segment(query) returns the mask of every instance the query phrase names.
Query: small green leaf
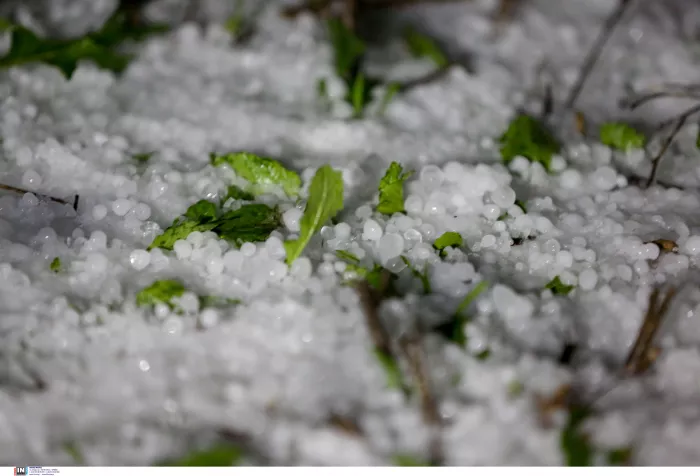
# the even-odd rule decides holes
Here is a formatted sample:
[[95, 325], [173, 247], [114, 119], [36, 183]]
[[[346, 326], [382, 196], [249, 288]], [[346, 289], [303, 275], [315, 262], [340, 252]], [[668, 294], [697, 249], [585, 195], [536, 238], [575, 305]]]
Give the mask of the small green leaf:
[[39, 37], [29, 29], [19, 25], [14, 25], [11, 31], [11, 48], [0, 60], [0, 68], [8, 68], [33, 63], [44, 63], [55, 67], [60, 70], [66, 79], [70, 80], [81, 61], [90, 60], [101, 68], [110, 70], [116, 73], [120, 73], [125, 70], [130, 59], [128, 56], [116, 52], [97, 43], [88, 36], [81, 38], [68, 40], [44, 39]]
[[400, 92], [402, 88], [401, 84], [396, 82], [392, 82], [387, 85], [384, 95], [378, 109], [378, 115], [383, 116], [386, 112], [387, 108], [394, 96]]
[[469, 307], [476, 298], [488, 288], [488, 282], [482, 280], [470, 290], [460, 303], [451, 319], [434, 329], [450, 341], [463, 348], [467, 345], [467, 337], [464, 329], [469, 320], [469, 316], [465, 313]]
[[356, 256], [346, 251], [342, 250], [336, 250], [336, 255], [343, 260], [347, 262], [355, 264], [359, 264], [360, 260], [360, 259], [356, 257]]
[[626, 124], [613, 122], [603, 124], [600, 128], [600, 142], [614, 149], [625, 151], [633, 149], [640, 149], [644, 147], [646, 143], [646, 137], [634, 128]]
[[412, 55], [417, 58], [428, 58], [436, 64], [440, 69], [449, 66], [450, 61], [434, 40], [428, 36], [420, 33], [412, 28], [407, 28], [403, 33], [404, 40]]
[[427, 269], [421, 272], [414, 267], [406, 257], [401, 256], [402, 261], [404, 262], [414, 276], [420, 280], [422, 284], [424, 294], [431, 294], [431, 288], [428, 276]]
[[533, 162], [538, 162], [542, 164], [547, 171], [551, 171], [551, 164], [552, 156], [560, 151], [561, 145], [541, 123], [536, 119], [525, 114], [521, 114], [512, 120], [509, 126], [499, 140], [501, 145], [500, 150], [504, 163], [508, 164], [517, 156], [522, 156]]
[[231, 305], [237, 305], [243, 302], [239, 299], [224, 298], [216, 296], [199, 296], [200, 309], [209, 308], [219, 308]]
[[366, 47], [364, 43], [353, 31], [349, 30], [339, 18], [333, 18], [328, 21], [328, 26], [329, 34], [334, 54], [334, 61], [336, 74], [347, 82], [354, 79], [359, 61], [365, 53]]
[[376, 349], [374, 352], [375, 356], [385, 371], [386, 375], [387, 388], [392, 389], [402, 389], [403, 385], [402, 377], [399, 365], [392, 357], [392, 356], [380, 350]]
[[50, 270], [56, 273], [58, 273], [61, 269], [61, 262], [60, 258], [56, 257], [57, 258], [54, 258], [50, 264]]
[[424, 467], [431, 466], [428, 462], [418, 457], [402, 454], [397, 454], [392, 457], [392, 461], [394, 466], [407, 467]]
[[245, 16], [243, 11], [244, 1], [238, 0], [233, 14], [227, 18], [224, 24], [224, 29], [231, 34], [232, 38], [236, 38], [240, 33], [244, 24]]
[[607, 453], [607, 459], [608, 465], [613, 466], [627, 466], [631, 463], [633, 455], [633, 449], [630, 447], [624, 447], [622, 448], [615, 449]]
[[584, 408], [575, 407], [570, 409], [569, 416], [565, 427], [562, 431], [560, 439], [560, 447], [564, 453], [567, 466], [591, 466], [594, 452], [587, 436], [581, 431], [581, 427], [587, 418], [591, 416], [590, 411]]
[[155, 248], [161, 248], [167, 250], [172, 250], [176, 241], [181, 240], [185, 240], [192, 232], [196, 231], [203, 232], [210, 231], [216, 226], [216, 222], [204, 223], [204, 224], [184, 219], [177, 220], [160, 235], [156, 237], [147, 249], [149, 251]]
[[150, 152], [146, 153], [138, 153], [133, 155], [132, 158], [137, 162], [143, 164], [147, 163], [152, 157], [154, 154], [154, 152]]
[[323, 100], [328, 100], [329, 98], [327, 86], [327, 82], [325, 78], [320, 78], [317, 82], [316, 88], [318, 97]]
[[527, 213], [527, 209], [525, 204], [522, 200], [516, 199], [515, 201], [515, 205], [519, 207], [524, 212], [522, 213]]
[[285, 168], [277, 161], [273, 159], [258, 156], [254, 154], [245, 152], [241, 152], [217, 156], [212, 155], [212, 165], [216, 167], [226, 163], [233, 169], [236, 174], [254, 185], [264, 186], [269, 185], [279, 185], [289, 196], [293, 197], [297, 195], [301, 186], [301, 180], [298, 174]]
[[364, 74], [359, 72], [352, 84], [351, 95], [351, 103], [353, 107], [354, 117], [358, 118], [362, 116], [365, 106], [367, 103], [366, 99], [365, 78]]
[[444, 249], [448, 247], [453, 247], [458, 248], [463, 245], [463, 240], [460, 234], [456, 232], [445, 232], [445, 233], [435, 240], [433, 246], [436, 250], [440, 251], [441, 256], [443, 256]]
[[198, 222], [203, 224], [211, 222], [216, 219], [217, 213], [216, 205], [206, 200], [200, 200], [188, 208], [184, 215], [187, 219]]
[[239, 246], [246, 242], [261, 242], [267, 240], [272, 232], [281, 226], [281, 217], [278, 210], [263, 204], [246, 204], [235, 210], [226, 213], [216, 220], [215, 227], [211, 230], [216, 233], [223, 239], [234, 243]]
[[696, 143], [695, 141], [696, 148], [700, 150], [700, 128], [699, 126], [699, 130], [696, 136]]
[[218, 444], [210, 448], [203, 450], [195, 451], [182, 458], [162, 463], [158, 466], [203, 467], [213, 467], [234, 466], [238, 465], [244, 456], [244, 452], [240, 447], [229, 444]]
[[222, 204], [226, 202], [227, 200], [231, 199], [245, 201], [252, 201], [255, 197], [250, 193], [245, 191], [239, 187], [235, 185], [231, 185], [227, 188], [227, 192], [225, 196], [222, 201]]
[[182, 283], [176, 280], [166, 279], [155, 281], [154, 283], [138, 292], [136, 296], [136, 304], [141, 307], [146, 306], [152, 306], [161, 303], [166, 303], [172, 310], [174, 307], [173, 298], [179, 297], [183, 295], [186, 289]]
[[379, 203], [377, 207], [377, 211], [383, 214], [390, 215], [394, 213], [400, 213], [404, 211], [404, 197], [403, 186], [405, 181], [413, 175], [413, 171], [403, 173], [403, 167], [397, 162], [392, 162], [380, 182], [379, 187]]
[[481, 361], [487, 360], [490, 357], [491, 353], [490, 349], [486, 349], [476, 354], [476, 358]]
[[566, 285], [561, 282], [559, 276], [554, 277], [547, 285], [546, 283], [545, 289], [550, 289], [554, 295], [568, 295], [575, 287], [571, 285]]
[[62, 445], [64, 452], [68, 454], [72, 458], [75, 463], [82, 466], [85, 462], [83, 455], [78, 446], [75, 442], [67, 442]]
[[300, 223], [301, 231], [298, 239], [286, 241], [284, 245], [287, 253], [287, 263], [291, 265], [301, 254], [313, 235], [319, 231], [321, 227], [343, 209], [343, 199], [344, 187], [342, 174], [326, 164], [318, 169], [309, 187], [309, 197]]

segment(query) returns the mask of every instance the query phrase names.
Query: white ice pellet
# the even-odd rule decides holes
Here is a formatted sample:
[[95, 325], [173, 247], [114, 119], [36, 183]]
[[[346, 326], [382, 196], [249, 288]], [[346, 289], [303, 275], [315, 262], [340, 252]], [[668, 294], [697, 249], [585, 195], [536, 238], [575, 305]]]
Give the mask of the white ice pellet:
[[194, 231], [189, 234], [186, 239], [192, 246], [194, 248], [199, 248], [203, 245], [204, 241], [204, 236], [202, 232], [198, 231]]
[[219, 257], [209, 257], [206, 263], [207, 272], [211, 275], [215, 276], [219, 275], [223, 272], [224, 266], [224, 261]]
[[509, 322], [511, 326], [524, 329], [525, 321], [531, 317], [534, 311], [534, 306], [530, 300], [525, 297], [519, 295], [510, 288], [500, 284], [496, 284], [493, 289], [492, 295], [494, 304], [497, 311], [501, 316]]
[[372, 216], [372, 211], [371, 207], [366, 205], [361, 205], [363, 206], [358, 207], [356, 211], [355, 210], [355, 215], [358, 219], [365, 220]]
[[414, 221], [412, 218], [405, 215], [401, 215], [396, 221], [396, 226], [398, 230], [399, 231], [403, 232], [414, 226]]
[[548, 233], [553, 227], [552, 222], [548, 218], [541, 216], [535, 217], [534, 224], [535, 228], [541, 233]]
[[219, 319], [219, 314], [216, 309], [207, 308], [202, 311], [199, 316], [199, 321], [203, 328], [210, 328], [214, 326], [218, 323]]
[[394, 233], [390, 233], [383, 236], [380, 240], [378, 250], [380, 259], [384, 264], [391, 259], [399, 256], [404, 251], [404, 240], [401, 235]]
[[681, 250], [688, 255], [695, 256], [700, 254], [700, 235], [691, 235], [685, 242], [681, 247]]
[[574, 169], [568, 169], [563, 171], [559, 177], [560, 183], [561, 186], [566, 189], [574, 190], [579, 188], [582, 182], [582, 177], [580, 172]]
[[591, 176], [591, 180], [594, 186], [600, 190], [608, 191], [614, 188], [617, 184], [617, 175], [615, 170], [609, 166], [602, 166], [597, 169]]
[[494, 220], [498, 219], [501, 214], [501, 209], [498, 205], [492, 204], [486, 204], [483, 208], [482, 213], [484, 217], [488, 220]]
[[434, 226], [428, 223], [425, 223], [419, 226], [419, 230], [423, 236], [426, 240], [430, 240], [434, 238], [436, 238], [436, 231]]
[[335, 237], [342, 240], [346, 240], [350, 238], [351, 233], [351, 229], [350, 225], [344, 222], [336, 224], [334, 231]]
[[138, 203], [133, 209], [134, 215], [137, 219], [141, 221], [145, 221], [149, 219], [151, 215], [151, 210], [150, 206], [144, 203]]
[[116, 200], [112, 204], [112, 210], [116, 216], [125, 216], [131, 208], [133, 204], [130, 200], [121, 198]]
[[107, 216], [108, 210], [106, 206], [101, 204], [97, 204], [99, 205], [94, 206], [92, 210], [92, 217], [97, 221], [99, 221], [103, 219]]
[[41, 185], [41, 177], [37, 171], [30, 169], [25, 172], [22, 177], [22, 186], [28, 189], [35, 189]]
[[364, 223], [363, 230], [363, 239], [369, 241], [377, 241], [382, 237], [383, 231], [381, 227], [375, 220], [369, 219]]
[[598, 276], [596, 272], [592, 269], [584, 269], [579, 275], [578, 280], [580, 288], [584, 290], [590, 290], [594, 289], [596, 285], [598, 280]]
[[418, 214], [422, 212], [423, 208], [423, 201], [421, 197], [417, 195], [412, 194], [407, 197], [404, 205], [407, 213], [412, 214]]
[[572, 266], [574, 261], [574, 257], [572, 253], [566, 250], [560, 250], [556, 255], [556, 260], [558, 265], [564, 268], [568, 268]]
[[241, 246], [240, 250], [243, 255], [247, 257], [252, 257], [256, 252], [257, 248], [255, 244], [254, 243], [246, 242]]
[[269, 257], [272, 259], [277, 260], [283, 259], [285, 257], [286, 253], [283, 243], [281, 239], [275, 236], [270, 236], [265, 243], [265, 248]]
[[294, 277], [300, 279], [306, 279], [310, 277], [312, 273], [312, 264], [308, 257], [303, 256], [298, 258], [292, 263], [290, 273]]
[[484, 248], [490, 248], [496, 245], [496, 238], [494, 235], [488, 234], [483, 237], [481, 241], [481, 247]]
[[178, 259], [186, 259], [190, 257], [192, 253], [192, 247], [189, 242], [185, 240], [179, 239], [173, 244], [173, 249]]
[[438, 188], [442, 183], [444, 179], [444, 174], [442, 170], [436, 165], [431, 164], [425, 166], [421, 169], [420, 176], [420, 181], [425, 185], [427, 189], [433, 190]]
[[500, 187], [490, 193], [491, 201], [496, 205], [502, 208], [507, 208], [514, 204], [516, 199], [516, 195], [514, 190], [511, 187], [506, 186]]
[[163, 319], [167, 317], [170, 313], [170, 309], [168, 305], [164, 303], [160, 302], [159, 302], [155, 305], [154, 310], [154, 315], [160, 319]]
[[26, 209], [36, 207], [39, 203], [39, 199], [35, 195], [31, 193], [25, 193], [22, 197], [19, 202], [19, 208]]

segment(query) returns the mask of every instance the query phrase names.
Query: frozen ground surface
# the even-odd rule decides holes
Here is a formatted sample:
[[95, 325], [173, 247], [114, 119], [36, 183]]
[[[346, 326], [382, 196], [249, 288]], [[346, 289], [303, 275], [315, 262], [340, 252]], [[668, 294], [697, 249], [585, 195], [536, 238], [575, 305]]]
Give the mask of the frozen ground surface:
[[[558, 415], [551, 429], [541, 428], [533, 399], [573, 380], [593, 390], [612, 377], [634, 340], [653, 283], [679, 282], [685, 285], [672, 310], [662, 354], [651, 374], [620, 385], [600, 405], [600, 412], [586, 424], [599, 451], [632, 446], [636, 464], [700, 464], [700, 292], [695, 285], [700, 251], [700, 153], [693, 147], [697, 126], [689, 126], [663, 165], [661, 179], [684, 189], [627, 187], [622, 170], [647, 175], [650, 166], [637, 150], [624, 155], [563, 130], [569, 141], [558, 172], [548, 177], [541, 167], [517, 163], [511, 171], [500, 164], [493, 143], [524, 98], [537, 89], [533, 70], [545, 58], [560, 94], [613, 1], [537, 0], [498, 38], [491, 35], [492, 1], [415, 8], [402, 14], [401, 21], [423, 20], [424, 27], [475, 58], [473, 73], [457, 67], [441, 80], [396, 97], [384, 117], [348, 122], [320, 110], [315, 95], [316, 78], [332, 76], [330, 49], [315, 19], [282, 20], [274, 7], [261, 16], [257, 34], [247, 46], [233, 49], [220, 26], [201, 34], [192, 24], [147, 42], [123, 79], [84, 65], [70, 83], [48, 67], [17, 68], [2, 74], [0, 182], [63, 197], [81, 196], [78, 214], [69, 207], [3, 191], [0, 202], [0, 464], [71, 465], [67, 443], [79, 449], [88, 465], [151, 464], [206, 444], [222, 429], [249, 435], [265, 461], [280, 464], [387, 465], [396, 453], [427, 457], [427, 435], [417, 404], [386, 388], [385, 376], [374, 357], [357, 298], [331, 263], [333, 247], [351, 245], [379, 261], [377, 230], [363, 234], [379, 179], [392, 159], [418, 171], [407, 184], [407, 217], [374, 217], [384, 234], [407, 236], [405, 256], [434, 263], [430, 277], [436, 296], [410, 295], [384, 308], [395, 336], [415, 320], [430, 321], [446, 316], [480, 279], [492, 283], [471, 311], [466, 352], [434, 335], [425, 340], [434, 385], [446, 423], [443, 436], [446, 464], [561, 464], [560, 434], [566, 415]], [[208, 165], [209, 152], [243, 149], [278, 157], [308, 180], [316, 166], [328, 163], [344, 171], [347, 205], [340, 219], [352, 227], [329, 228], [288, 271], [277, 248], [287, 229], [242, 254], [205, 235], [193, 236], [175, 252], [143, 251], [160, 229], [200, 198], [215, 198], [234, 177]], [[650, 4], [618, 33], [580, 102], [592, 122], [623, 118], [615, 103], [625, 86], [697, 78], [697, 53]], [[180, 315], [136, 308], [135, 292], [163, 277], [179, 277], [193, 293], [241, 298], [241, 305]], [[419, 73], [430, 66], [400, 57], [389, 43], [373, 58], [399, 76]], [[441, 263], [429, 244], [446, 229], [461, 232], [469, 246]], [[568, 369], [555, 363], [563, 344], [572, 338], [580, 344], [580, 365]], [[332, 413], [356, 419], [364, 436], [353, 436], [328, 423]], [[556, 275], [577, 287], [568, 297], [554, 296], [543, 285]], [[652, 124], [679, 104], [665, 103], [641, 111], [636, 118]], [[515, 215], [511, 190], [528, 205], [528, 216], [505, 222], [495, 220], [506, 210]], [[642, 243], [661, 238], [676, 240], [680, 253], [659, 254], [659, 247]], [[148, 166], [136, 167], [131, 154], [156, 151]], [[687, 29], [697, 25], [697, 14], [689, 7], [682, 11]], [[513, 247], [509, 237], [532, 233], [535, 239]], [[66, 269], [55, 275], [48, 266], [58, 256]]]

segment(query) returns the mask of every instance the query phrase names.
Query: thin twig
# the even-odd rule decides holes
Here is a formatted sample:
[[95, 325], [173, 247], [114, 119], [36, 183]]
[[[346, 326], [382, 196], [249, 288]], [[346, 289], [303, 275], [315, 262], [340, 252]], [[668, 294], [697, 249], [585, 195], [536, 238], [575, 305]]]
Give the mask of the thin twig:
[[[21, 194], [32, 193], [38, 197], [50, 200], [59, 203], [67, 205], [70, 203], [65, 200], [47, 195], [37, 194], [34, 192], [20, 188], [3, 184], [0, 184], [0, 189], [6, 190]], [[74, 208], [77, 210], [77, 201], [78, 197], [76, 196]]]
[[415, 337], [400, 339], [400, 347], [406, 359], [418, 389], [421, 402], [421, 411], [424, 422], [431, 428], [433, 432], [431, 436], [430, 449], [430, 455], [431, 465], [438, 466], [442, 466], [444, 461], [444, 454], [440, 429], [442, 425], [442, 419], [439, 410], [438, 402], [433, 393], [425, 355], [419, 338]]
[[675, 124], [673, 129], [663, 142], [659, 151], [652, 160], [652, 170], [646, 184], [647, 188], [651, 186], [655, 181], [659, 165], [663, 156], [670, 146], [677, 135], [691, 116], [699, 112], [700, 112], [700, 103], [676, 117], [661, 124], [658, 129], [660, 130], [664, 129], [672, 124]]
[[655, 91], [657, 92], [643, 94], [636, 97], [627, 98], [620, 102], [620, 106], [632, 110], [636, 109], [646, 103], [656, 99], [665, 98], [672, 98], [695, 99], [700, 100], [700, 93], [696, 92], [664, 90], [665, 91]]
[[585, 58], [576, 80], [564, 105], [565, 110], [570, 110], [574, 105], [588, 77], [592, 71], [601, 54], [612, 34], [627, 12], [638, 0], [619, 0], [617, 8], [609, 15], [604, 24], [601, 32], [588, 52]]

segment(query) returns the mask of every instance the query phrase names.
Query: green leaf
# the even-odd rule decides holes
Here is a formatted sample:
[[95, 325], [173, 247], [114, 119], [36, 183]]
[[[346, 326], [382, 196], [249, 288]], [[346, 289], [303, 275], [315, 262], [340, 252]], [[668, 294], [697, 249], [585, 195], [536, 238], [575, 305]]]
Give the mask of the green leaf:
[[428, 462], [418, 457], [402, 454], [397, 454], [392, 457], [392, 461], [394, 466], [407, 467], [424, 467], [431, 466]]
[[347, 262], [355, 264], [359, 264], [360, 260], [360, 259], [356, 257], [356, 256], [346, 251], [342, 250], [336, 250], [336, 255], [343, 260]]
[[525, 204], [522, 200], [516, 199], [515, 201], [515, 205], [519, 207], [525, 213], [527, 213], [527, 209]]
[[186, 290], [183, 284], [176, 280], [166, 279], [155, 281], [154, 283], [138, 292], [136, 296], [136, 304], [141, 307], [148, 306], [153, 306], [159, 303], [166, 303], [172, 310], [174, 307], [173, 298], [182, 296]]
[[82, 466], [85, 462], [83, 455], [78, 446], [75, 442], [67, 442], [62, 445], [62, 449], [72, 458], [75, 463]]
[[241, 304], [242, 300], [238, 299], [225, 298], [216, 296], [199, 296], [200, 309], [209, 308], [218, 308], [225, 307], [231, 305], [236, 305]]
[[227, 192], [222, 202], [222, 204], [226, 202], [229, 198], [230, 199], [245, 201], [252, 201], [255, 197], [250, 193], [245, 191], [239, 187], [235, 185], [231, 185], [227, 188]]
[[251, 153], [244, 152], [240, 152], [212, 157], [212, 166], [219, 166], [225, 163], [229, 165], [237, 175], [254, 185], [280, 185], [288, 196], [297, 196], [301, 185], [301, 180], [298, 174], [285, 168], [278, 161], [268, 158], [261, 157]]
[[405, 256], [401, 256], [402, 261], [404, 262], [414, 276], [420, 280], [422, 284], [424, 294], [431, 294], [431, 288], [428, 276], [427, 269], [422, 272], [415, 268]]
[[402, 88], [401, 84], [396, 82], [392, 82], [387, 85], [385, 93], [378, 109], [378, 115], [383, 116], [386, 112], [387, 107], [396, 94], [400, 92]]
[[467, 337], [465, 333], [465, 326], [469, 320], [469, 316], [465, 313], [469, 307], [479, 295], [483, 293], [488, 287], [488, 282], [482, 280], [470, 290], [460, 303], [451, 319], [445, 323], [434, 329], [450, 341], [463, 348], [467, 345]]
[[244, 1], [238, 0], [233, 14], [227, 18], [224, 24], [225, 30], [229, 32], [234, 39], [239, 35], [242, 30], [245, 20], [245, 16], [243, 11]]
[[488, 359], [490, 357], [491, 353], [490, 349], [486, 349], [476, 354], [477, 361], [478, 360], [483, 361]]
[[193, 452], [183, 458], [174, 460], [160, 464], [160, 466], [179, 466], [183, 467], [202, 466], [214, 467], [229, 466], [235, 466], [239, 464], [244, 455], [243, 450], [239, 447], [234, 445], [221, 443], [207, 449]]
[[591, 416], [591, 412], [585, 408], [573, 407], [570, 410], [566, 425], [561, 434], [560, 441], [560, 447], [564, 453], [567, 466], [591, 466], [594, 452], [587, 436], [581, 431], [581, 427], [587, 418]]
[[501, 146], [500, 150], [504, 163], [508, 164], [517, 156], [522, 156], [533, 162], [538, 162], [542, 164], [547, 171], [551, 171], [551, 164], [552, 156], [560, 151], [561, 145], [538, 120], [528, 115], [521, 114], [512, 120], [508, 128], [499, 139]]
[[403, 186], [405, 181], [413, 175], [413, 171], [403, 173], [403, 167], [397, 162], [392, 162], [380, 182], [379, 187], [379, 203], [377, 207], [377, 211], [383, 214], [390, 215], [394, 213], [400, 213], [404, 211], [404, 197]]
[[378, 349], [375, 349], [374, 354], [386, 373], [386, 378], [387, 388], [392, 389], [403, 389], [403, 381], [399, 365], [392, 356]]
[[172, 250], [176, 241], [181, 240], [185, 240], [192, 232], [197, 231], [202, 232], [211, 231], [217, 224], [213, 222], [207, 223], [197, 223], [199, 222], [183, 219], [177, 220], [160, 235], [156, 237], [147, 249], [149, 251], [155, 248], [161, 248], [167, 250]]
[[55, 67], [60, 70], [66, 79], [70, 80], [81, 61], [90, 60], [101, 68], [120, 73], [125, 70], [129, 62], [129, 57], [99, 44], [88, 36], [81, 38], [68, 40], [44, 39], [39, 37], [29, 29], [16, 24], [12, 29], [10, 50], [0, 59], [0, 68], [8, 68], [33, 63], [44, 63]]
[[550, 289], [554, 295], [567, 295], [575, 288], [571, 285], [566, 285], [560, 281], [559, 276], [554, 277], [547, 285], [546, 283], [545, 289]]
[[132, 158], [137, 162], [143, 164], [147, 163], [152, 157], [154, 154], [154, 152], [150, 152], [146, 153], [138, 153], [133, 155]]
[[453, 247], [458, 248], [463, 245], [463, 240], [460, 234], [456, 232], [445, 232], [445, 233], [435, 240], [433, 246], [436, 250], [440, 251], [441, 257], [443, 254], [443, 250], [448, 247]]
[[130, 17], [128, 13], [118, 8], [99, 30], [92, 32], [87, 35], [95, 43], [107, 48], [115, 48], [127, 41], [131, 41], [140, 42], [153, 35], [165, 33], [171, 30], [167, 24], [149, 24], [130, 21]]
[[365, 78], [364, 74], [360, 72], [355, 78], [354, 82], [352, 83], [351, 96], [351, 102], [353, 109], [354, 117], [358, 118], [362, 116], [365, 106], [367, 103], [367, 90], [365, 87]]
[[696, 141], [695, 144], [697, 149], [700, 149], [700, 127], [696, 137]]
[[230, 211], [221, 216], [215, 223], [215, 227], [212, 230], [220, 236], [221, 238], [234, 243], [238, 246], [246, 242], [261, 242], [267, 240], [272, 232], [281, 226], [281, 217], [278, 210], [263, 204], [246, 204], [236, 210]]
[[624, 447], [609, 451], [607, 454], [607, 459], [608, 465], [613, 466], [625, 466], [630, 465], [633, 455], [633, 449], [630, 447]]
[[319, 231], [321, 227], [343, 209], [343, 200], [344, 186], [341, 173], [335, 170], [327, 164], [318, 169], [309, 187], [309, 197], [300, 223], [301, 227], [300, 237], [296, 240], [286, 241], [284, 245], [287, 253], [287, 263], [291, 265], [301, 254], [313, 235]]
[[207, 223], [216, 219], [217, 215], [217, 210], [216, 205], [206, 200], [200, 200], [188, 208], [184, 215], [187, 219], [201, 223]]
[[50, 270], [56, 273], [58, 273], [61, 269], [61, 262], [60, 258], [56, 257], [57, 258], [54, 258], [50, 264]]
[[336, 74], [340, 77], [347, 81], [353, 80], [356, 75], [355, 71], [366, 49], [364, 42], [350, 30], [346, 26], [339, 18], [333, 18], [328, 21], [328, 30], [334, 54], [334, 63]]
[[421, 58], [428, 58], [434, 62], [440, 69], [449, 66], [450, 61], [434, 40], [428, 36], [420, 33], [411, 27], [404, 30], [403, 38], [411, 53], [414, 57]]
[[625, 151], [633, 149], [640, 149], [644, 147], [646, 143], [646, 137], [634, 128], [626, 124], [613, 122], [603, 124], [600, 128], [600, 142], [612, 148]]

